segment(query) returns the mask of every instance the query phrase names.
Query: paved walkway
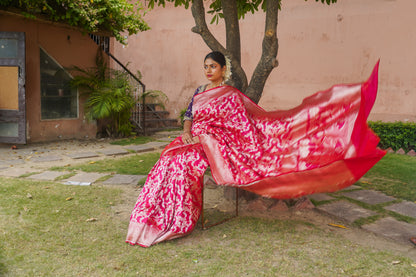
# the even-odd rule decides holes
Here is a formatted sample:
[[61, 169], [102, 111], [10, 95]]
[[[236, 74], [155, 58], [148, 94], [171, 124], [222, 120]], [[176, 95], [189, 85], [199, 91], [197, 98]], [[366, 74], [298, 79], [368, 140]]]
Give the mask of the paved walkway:
[[[69, 172], [50, 171], [50, 167], [78, 163], [84, 163], [88, 161], [123, 155], [161, 150], [180, 133], [176, 132], [160, 132], [157, 141], [139, 145], [116, 146], [110, 144], [105, 140], [90, 142], [74, 141], [70, 143], [58, 142], [26, 146], [20, 146], [16, 149], [11, 149], [10, 145], [0, 145], [0, 176], [52, 181], [57, 180], [67, 185], [81, 185], [88, 186], [96, 182], [114, 185], [136, 185], [142, 179], [147, 177], [143, 175], [130, 175], [78, 172], [74, 175], [66, 178]], [[358, 220], [370, 222], [361, 226], [363, 229], [399, 242], [410, 244], [409, 238], [416, 235], [416, 224], [397, 219], [410, 219], [409, 222], [416, 218], [416, 203], [400, 200], [376, 191], [368, 190], [354, 185], [337, 193], [317, 194], [309, 196], [316, 206], [317, 210], [333, 217], [345, 226], [352, 224]]]

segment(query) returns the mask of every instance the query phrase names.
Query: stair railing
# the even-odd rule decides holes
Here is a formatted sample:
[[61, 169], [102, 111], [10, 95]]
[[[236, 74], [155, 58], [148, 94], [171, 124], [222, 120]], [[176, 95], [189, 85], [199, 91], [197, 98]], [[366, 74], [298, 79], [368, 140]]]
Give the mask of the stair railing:
[[[144, 83], [135, 75], [120, 61], [116, 57], [110, 53], [110, 38], [96, 35], [92, 34], [89, 34], [90, 37], [96, 44], [100, 46], [102, 50], [126, 72], [135, 82], [134, 88], [136, 88], [133, 93], [134, 98], [136, 103], [133, 109], [131, 119], [130, 119], [137, 129], [146, 136], [145, 117], [145, 100], [144, 93], [146, 88]], [[142, 103], [139, 102], [141, 97]]]

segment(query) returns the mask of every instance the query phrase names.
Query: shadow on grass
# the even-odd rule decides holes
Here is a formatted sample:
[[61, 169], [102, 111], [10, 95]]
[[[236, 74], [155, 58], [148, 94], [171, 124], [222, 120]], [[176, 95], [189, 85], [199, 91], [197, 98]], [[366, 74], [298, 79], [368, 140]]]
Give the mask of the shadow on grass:
[[2, 276], [6, 274], [7, 273], [7, 269], [6, 266], [3, 261], [3, 251], [1, 245], [0, 247], [0, 276]]

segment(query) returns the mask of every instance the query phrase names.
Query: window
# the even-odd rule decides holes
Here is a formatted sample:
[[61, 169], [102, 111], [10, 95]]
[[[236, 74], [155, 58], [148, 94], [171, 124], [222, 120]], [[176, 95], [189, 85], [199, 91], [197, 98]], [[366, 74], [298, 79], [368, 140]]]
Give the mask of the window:
[[69, 73], [41, 48], [40, 49], [40, 62], [41, 84], [41, 119], [53, 119], [74, 118], [78, 118], [78, 97], [77, 88], [70, 88], [70, 82], [72, 78]]

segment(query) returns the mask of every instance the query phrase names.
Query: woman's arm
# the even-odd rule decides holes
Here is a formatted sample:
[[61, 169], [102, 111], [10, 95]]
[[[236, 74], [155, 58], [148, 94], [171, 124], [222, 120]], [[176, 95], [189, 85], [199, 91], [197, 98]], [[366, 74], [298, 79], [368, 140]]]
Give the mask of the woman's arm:
[[192, 143], [192, 136], [191, 132], [192, 122], [191, 120], [184, 120], [184, 127], [182, 137], [182, 141], [187, 144]]
[[192, 122], [191, 120], [185, 120], [184, 123], [184, 130], [182, 136], [182, 141], [187, 144], [195, 143], [199, 143], [199, 137], [193, 137], [191, 132]]

